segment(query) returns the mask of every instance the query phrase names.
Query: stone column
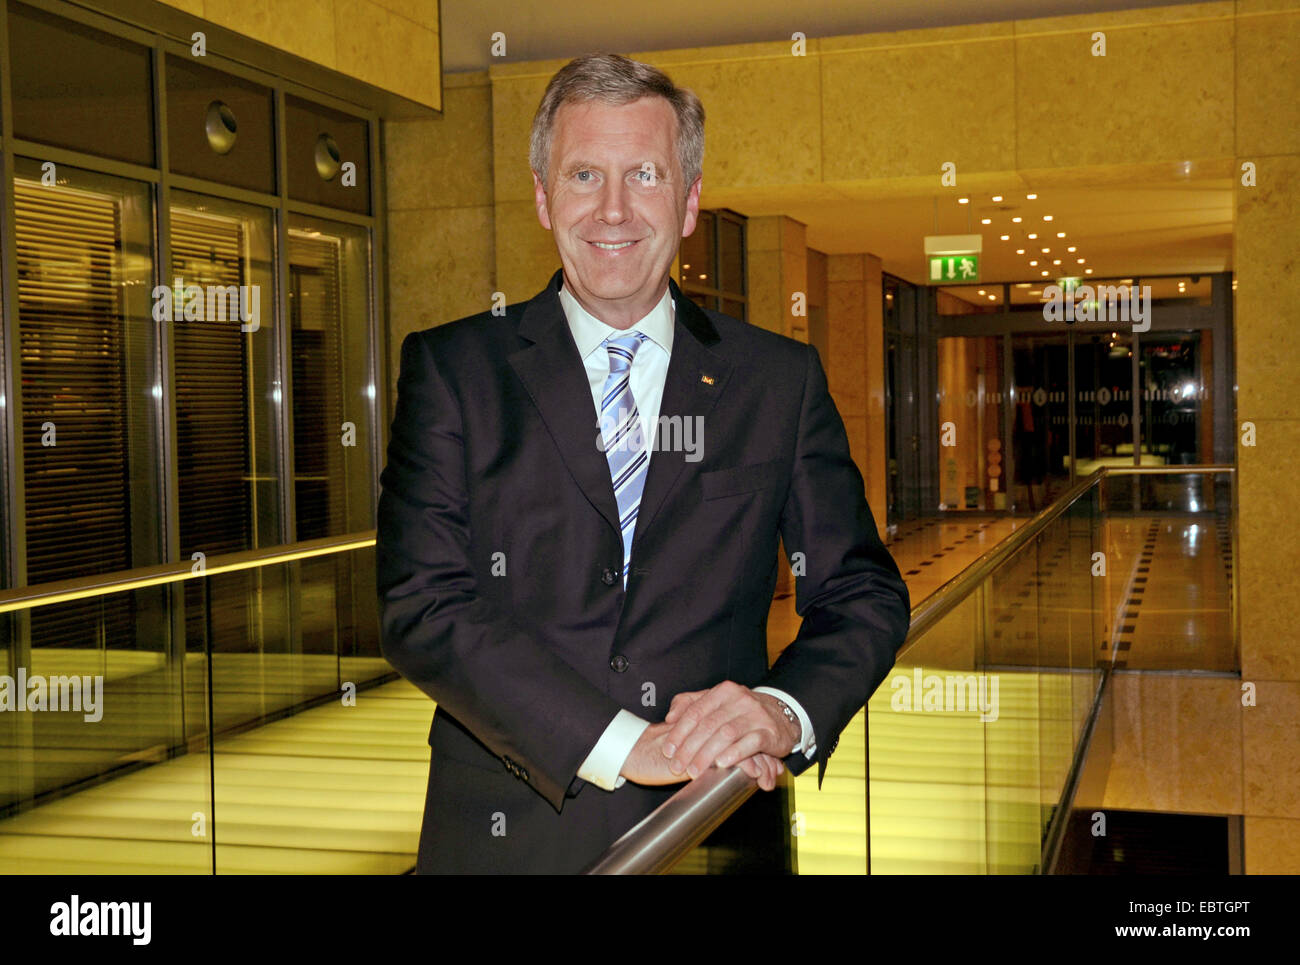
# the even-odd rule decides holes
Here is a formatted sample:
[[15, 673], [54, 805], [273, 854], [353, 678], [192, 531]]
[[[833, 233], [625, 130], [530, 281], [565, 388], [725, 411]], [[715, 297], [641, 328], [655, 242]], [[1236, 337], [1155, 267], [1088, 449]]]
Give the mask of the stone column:
[[882, 537], [885, 529], [887, 464], [884, 400], [885, 396], [885, 373], [881, 260], [870, 254], [831, 255], [828, 260], [828, 302], [827, 321], [829, 353], [824, 362], [832, 395], [845, 424], [852, 455], [865, 480], [867, 498]]

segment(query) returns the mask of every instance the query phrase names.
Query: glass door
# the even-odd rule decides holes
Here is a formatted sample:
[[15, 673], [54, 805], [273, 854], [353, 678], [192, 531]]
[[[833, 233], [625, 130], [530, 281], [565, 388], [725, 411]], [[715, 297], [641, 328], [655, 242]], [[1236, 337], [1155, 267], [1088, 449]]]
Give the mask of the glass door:
[[1070, 486], [1069, 435], [1069, 348], [1067, 335], [1013, 334], [1012, 341], [1014, 400], [1011, 421], [1011, 442], [1012, 482], [1010, 486], [1013, 512], [1034, 513], [1048, 505]]

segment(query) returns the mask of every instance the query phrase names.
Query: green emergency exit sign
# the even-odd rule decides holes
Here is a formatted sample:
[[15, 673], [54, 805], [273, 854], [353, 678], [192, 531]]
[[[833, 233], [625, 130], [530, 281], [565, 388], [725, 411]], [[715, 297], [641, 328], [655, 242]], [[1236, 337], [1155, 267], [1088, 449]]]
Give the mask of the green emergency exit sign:
[[930, 256], [930, 281], [935, 283], [968, 282], [978, 281], [979, 273], [979, 256], [975, 254], [961, 254], [957, 255]]

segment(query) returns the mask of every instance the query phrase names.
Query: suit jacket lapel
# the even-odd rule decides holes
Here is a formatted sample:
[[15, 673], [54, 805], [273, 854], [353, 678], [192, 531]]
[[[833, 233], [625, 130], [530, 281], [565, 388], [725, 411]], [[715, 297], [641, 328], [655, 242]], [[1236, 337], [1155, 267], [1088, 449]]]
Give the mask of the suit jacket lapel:
[[[559, 300], [562, 272], [557, 271], [547, 288], [528, 302], [521, 320], [518, 334], [531, 344], [507, 357], [534, 401], [571, 474], [591, 505], [600, 513], [615, 532], [619, 532], [618, 510], [605, 454], [597, 446], [599, 430], [586, 373]], [[676, 416], [684, 427], [689, 419], [697, 447], [720, 444], [701, 429], [728, 382], [732, 366], [708, 349], [721, 339], [707, 315], [669, 279], [675, 306], [674, 340], [661, 404], [657, 448], [652, 454], [638, 514], [636, 533], [641, 534], [652, 522], [687, 465], [684, 448], [669, 448], [677, 432], [665, 432], [666, 420]]]
[[615, 531], [619, 533], [618, 514], [607, 458], [597, 445], [599, 429], [586, 372], [566, 320], [558, 295], [563, 272], [557, 272], [545, 290], [529, 301], [518, 328], [520, 336], [532, 344], [508, 356], [509, 361], [533, 399], [573, 478], [587, 499]]
[[650, 526], [687, 465], [687, 451], [669, 448], [680, 429], [668, 433], [669, 419], [680, 417], [682, 428], [690, 421], [697, 452], [691, 457], [698, 460], [710, 445], [720, 445], [722, 440], [712, 439], [705, 430], [708, 414], [722, 395], [731, 374], [732, 365], [709, 349], [721, 339], [708, 316], [670, 280], [670, 288], [676, 306], [674, 340], [661, 404], [657, 448], [652, 454], [638, 514], [636, 538]]

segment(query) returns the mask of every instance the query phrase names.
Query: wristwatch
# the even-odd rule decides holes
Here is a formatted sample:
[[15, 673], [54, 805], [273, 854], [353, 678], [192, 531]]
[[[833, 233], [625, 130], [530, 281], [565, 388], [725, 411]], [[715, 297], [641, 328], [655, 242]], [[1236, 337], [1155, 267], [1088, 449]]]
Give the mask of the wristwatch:
[[800, 735], [800, 739], [792, 750], [791, 754], [800, 749], [802, 741], [802, 725], [793, 710], [783, 701], [778, 698], [773, 697], [782, 713], [788, 721], [794, 724]]

